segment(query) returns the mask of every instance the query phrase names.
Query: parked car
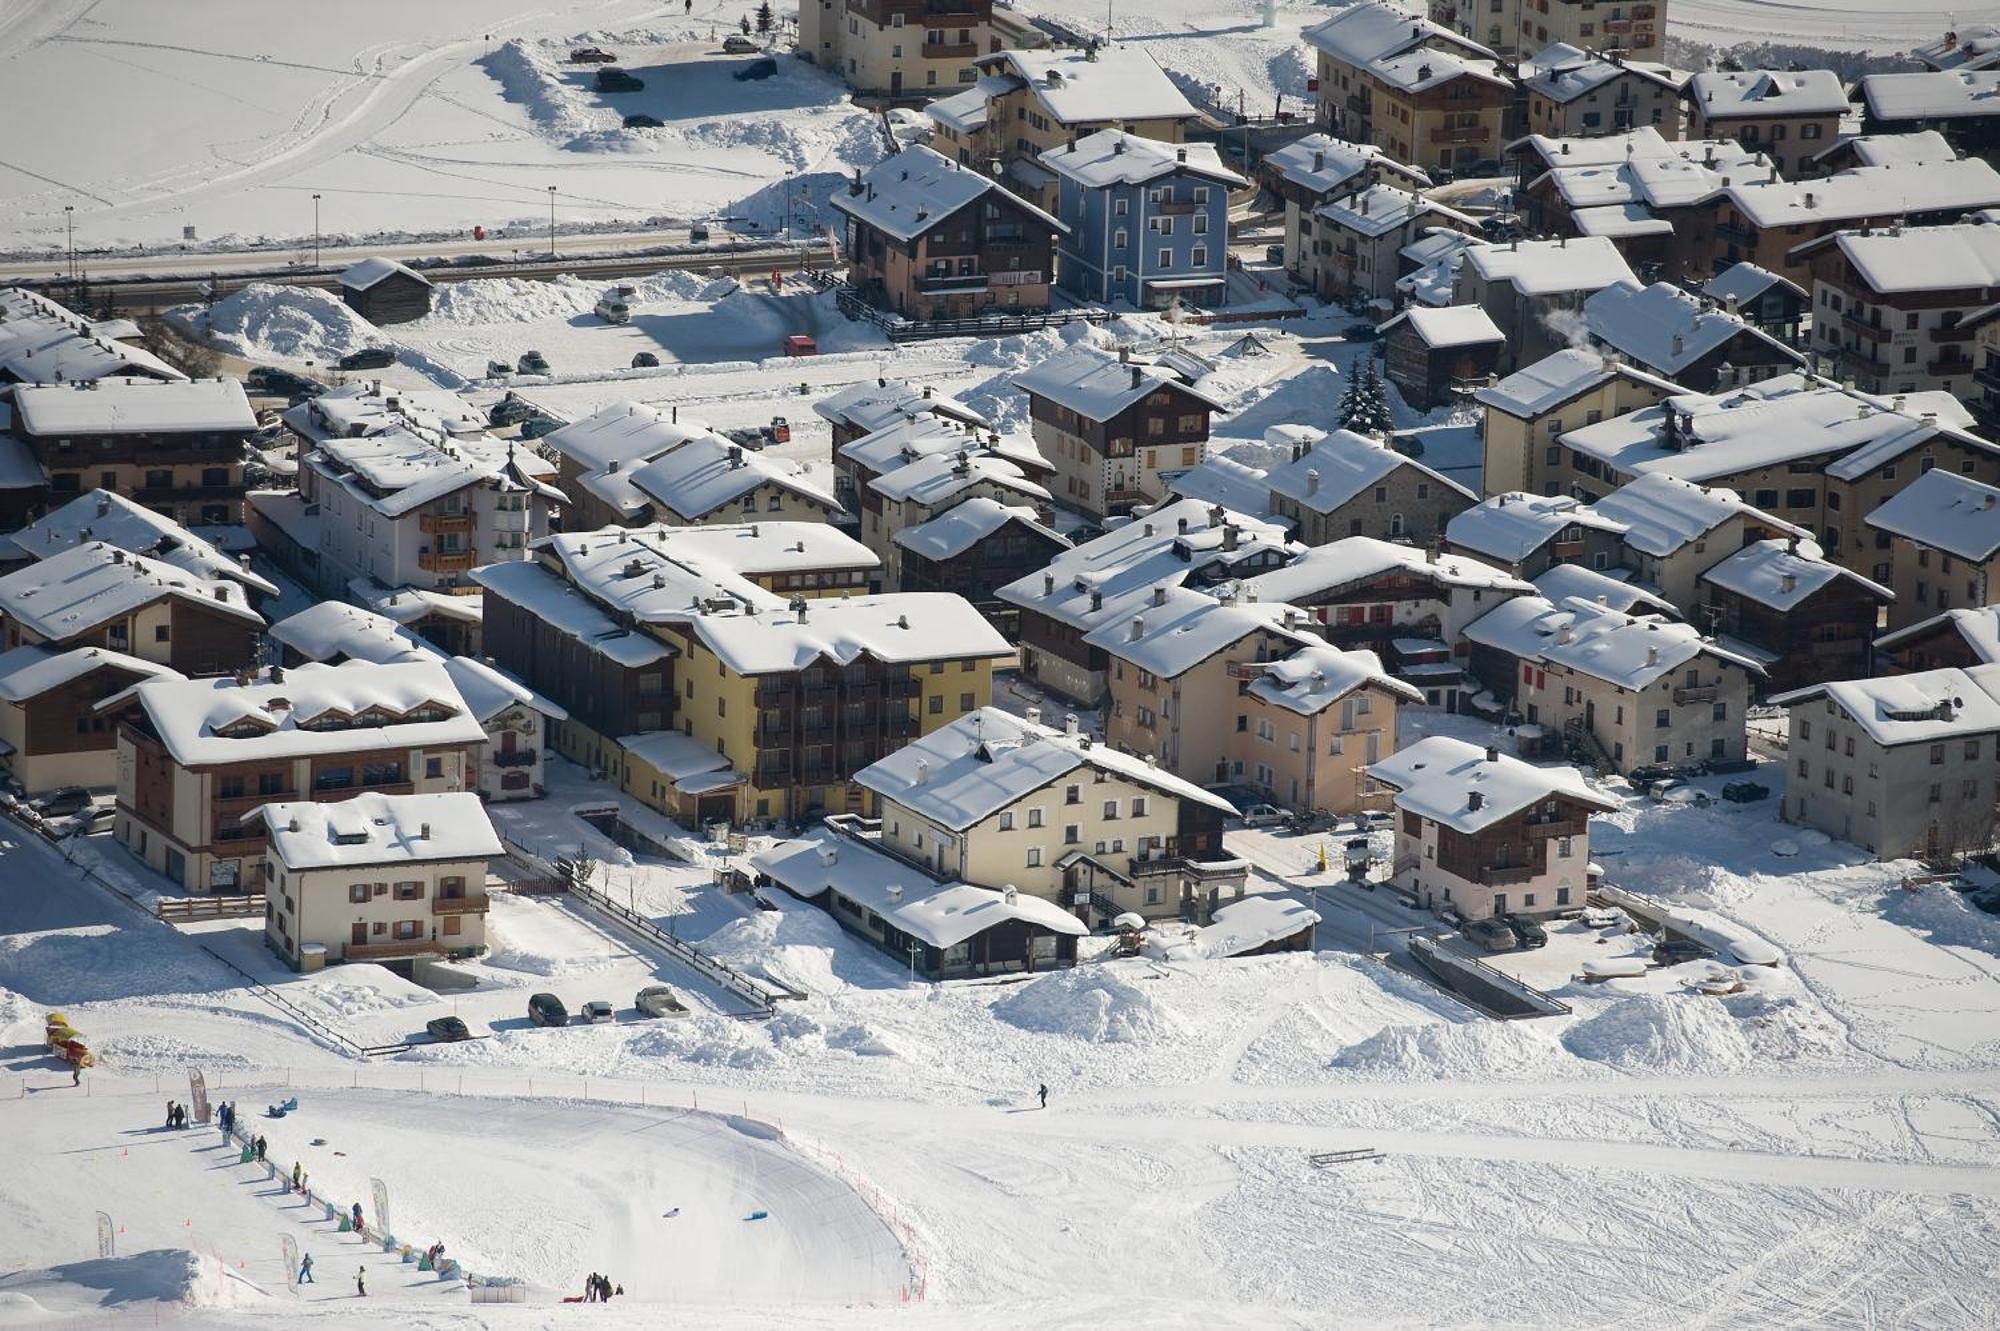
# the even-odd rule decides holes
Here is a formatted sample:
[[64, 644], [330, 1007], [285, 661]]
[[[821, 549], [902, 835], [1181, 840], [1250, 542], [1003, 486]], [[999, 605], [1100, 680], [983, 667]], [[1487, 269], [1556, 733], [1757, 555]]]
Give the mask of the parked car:
[[1724, 800], [1740, 803], [1754, 803], [1768, 798], [1771, 792], [1769, 787], [1753, 781], [1732, 781], [1722, 786], [1721, 795]]
[[632, 357], [631, 368], [657, 368], [660, 364], [658, 356], [651, 352], [639, 352]]
[[510, 391], [503, 399], [489, 410], [489, 423], [498, 428], [519, 424], [538, 413], [533, 406]]
[[599, 69], [595, 78], [596, 91], [608, 93], [620, 93], [643, 90], [644, 82], [623, 69], [613, 66], [604, 66]]
[[1676, 965], [1691, 961], [1707, 959], [1714, 955], [1709, 948], [1691, 939], [1666, 939], [1655, 945], [1652, 954], [1655, 964], [1663, 966]]
[[529, 1020], [537, 1026], [565, 1026], [570, 1018], [566, 1008], [558, 997], [549, 993], [538, 993], [530, 997], [528, 1008]]
[[563, 427], [564, 422], [545, 415], [535, 415], [522, 422], [519, 434], [521, 439], [530, 440], [540, 438]]
[[549, 361], [537, 350], [530, 350], [522, 355], [517, 362], [517, 372], [524, 374], [546, 374], [550, 372]]
[[1583, 909], [1578, 919], [1588, 928], [1601, 929], [1620, 927], [1629, 919], [1623, 909], [1613, 906], [1591, 906]]
[[1461, 932], [1468, 939], [1488, 951], [1505, 951], [1514, 948], [1517, 942], [1515, 934], [1502, 919], [1482, 919], [1466, 921]]
[[622, 123], [624, 128], [628, 129], [651, 128], [661, 128], [665, 126], [661, 120], [648, 114], [638, 113], [625, 116]]
[[573, 49], [569, 56], [570, 63], [615, 64], [616, 54], [594, 46]]
[[603, 1000], [591, 1000], [583, 1005], [580, 1015], [585, 1022], [593, 1024], [613, 1022], [615, 1013], [612, 1004]]
[[777, 64], [774, 59], [766, 57], [752, 62], [734, 72], [733, 76], [736, 81], [760, 81], [774, 76], [777, 70]]
[[1244, 806], [1242, 810], [1242, 822], [1247, 827], [1260, 827], [1277, 825], [1288, 821], [1290, 815], [1285, 811], [1271, 804], [1259, 802]]
[[689, 238], [691, 243], [700, 244], [707, 243], [710, 239], [710, 230], [707, 224], [703, 222], [696, 222], [691, 224]]
[[724, 40], [722, 48], [725, 54], [753, 54], [761, 48], [748, 36], [733, 34]]
[[622, 296], [612, 293], [602, 297], [595, 303], [594, 312], [597, 317], [611, 324], [626, 324], [630, 318], [630, 306]]
[[670, 986], [654, 985], [640, 990], [635, 998], [635, 1007], [640, 1014], [649, 1017], [663, 1018], [688, 1016], [689, 1010]]
[[72, 817], [89, 809], [94, 802], [90, 791], [82, 787], [62, 787], [31, 801], [30, 806], [45, 819]]
[[1525, 948], [1541, 948], [1548, 944], [1548, 934], [1541, 923], [1531, 918], [1518, 914], [1510, 914], [1504, 917], [1504, 922], [1520, 945]]
[[455, 1042], [470, 1039], [470, 1032], [465, 1022], [456, 1016], [445, 1016], [430, 1020], [426, 1025], [426, 1030], [433, 1040], [440, 1042]]
[[513, 366], [507, 362], [496, 360], [492, 360], [487, 363], [486, 370], [487, 378], [504, 378], [510, 376], [514, 373]]
[[279, 367], [259, 366], [251, 369], [245, 377], [245, 386], [252, 393], [277, 397], [285, 397], [304, 392], [324, 392], [323, 386], [300, 374]]
[[369, 347], [358, 350], [340, 358], [338, 368], [344, 371], [383, 368], [393, 365], [395, 358], [393, 352], [387, 348], [379, 347]]
[[1969, 894], [1968, 899], [1974, 906], [1986, 913], [2000, 915], [2000, 887], [1988, 887]]

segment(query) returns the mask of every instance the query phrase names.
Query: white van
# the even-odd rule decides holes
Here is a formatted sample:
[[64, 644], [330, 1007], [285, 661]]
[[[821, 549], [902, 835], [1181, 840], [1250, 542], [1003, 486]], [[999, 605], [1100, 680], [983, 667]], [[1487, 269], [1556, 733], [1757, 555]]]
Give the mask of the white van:
[[612, 324], [626, 324], [630, 318], [630, 308], [624, 297], [616, 294], [607, 294], [596, 303], [594, 311], [598, 317]]

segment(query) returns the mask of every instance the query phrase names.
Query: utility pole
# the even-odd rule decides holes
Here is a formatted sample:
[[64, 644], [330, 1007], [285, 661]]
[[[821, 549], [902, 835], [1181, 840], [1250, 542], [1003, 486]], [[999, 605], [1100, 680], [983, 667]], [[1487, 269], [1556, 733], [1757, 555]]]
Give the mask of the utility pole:
[[68, 274], [72, 286], [76, 281], [76, 261], [74, 241], [74, 205], [64, 205], [66, 222], [68, 261]]
[[313, 266], [318, 269], [320, 263], [320, 201], [322, 196], [318, 193], [313, 193], [312, 198], [314, 209], [314, 235]]
[[547, 189], [550, 207], [549, 246], [549, 253], [552, 260], [556, 255], [555, 228], [556, 224], [555, 215], [557, 187], [551, 184]]

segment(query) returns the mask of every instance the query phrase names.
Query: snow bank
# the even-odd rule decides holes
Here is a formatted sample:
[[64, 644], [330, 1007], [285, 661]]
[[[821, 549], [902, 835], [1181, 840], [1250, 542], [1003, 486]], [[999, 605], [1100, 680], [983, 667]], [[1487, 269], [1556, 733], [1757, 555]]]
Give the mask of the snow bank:
[[515, 39], [474, 62], [499, 84], [506, 99], [522, 106], [539, 129], [553, 136], [571, 139], [591, 133], [600, 126], [583, 97], [564, 82], [561, 72], [541, 44]]
[[863, 1057], [900, 1057], [904, 1051], [882, 1033], [864, 1023], [833, 1020], [823, 1021], [814, 1015], [794, 1007], [780, 1012], [766, 1027], [773, 1041], [782, 1052], [795, 1057], [814, 1057], [831, 1052]]
[[136, 1303], [170, 1304], [187, 1309], [241, 1308], [266, 1303], [271, 1296], [212, 1257], [177, 1248], [147, 1250], [121, 1257], [80, 1261], [37, 1270], [16, 1271], [0, 1278], [0, 1326], [30, 1326], [94, 1316]]
[[748, 1070], [769, 1068], [778, 1061], [768, 1037], [761, 1030], [734, 1019], [702, 1014], [685, 1019], [655, 1022], [625, 1041], [622, 1053], [626, 1059], [679, 1061], [703, 1067]]
[[344, 304], [337, 293], [325, 290], [264, 283], [253, 283], [215, 303], [204, 326], [211, 342], [220, 350], [251, 360], [278, 359], [327, 363], [351, 352], [383, 341], [381, 330]]
[[1020, 1029], [1099, 1043], [1145, 1043], [1179, 1034], [1186, 1028], [1178, 1014], [1130, 982], [1102, 968], [1084, 968], [1050, 974], [1023, 985], [993, 1005], [993, 1016]]
[[1836, 1058], [1848, 1052], [1847, 1033], [1840, 1023], [1822, 1008], [1793, 997], [1751, 992], [1723, 997], [1720, 1004], [1741, 1023], [1743, 1036], [1759, 1058], [1787, 1061]]
[[1724, 1004], [1705, 996], [1644, 995], [1623, 999], [1568, 1028], [1561, 1041], [1575, 1056], [1629, 1070], [1662, 1071], [1710, 1070], [1742, 1066], [1756, 1056], [1741, 1025]]
[[773, 893], [782, 903], [781, 909], [759, 912], [723, 925], [702, 942], [703, 949], [714, 958], [741, 971], [812, 995], [827, 996], [852, 988], [857, 984], [879, 984], [901, 978], [886, 961], [858, 950], [833, 919], [814, 905], [784, 902], [781, 894]]
[[568, 318], [591, 312], [607, 286], [602, 282], [588, 282], [567, 274], [546, 281], [509, 277], [470, 280], [445, 284], [435, 290], [431, 314], [411, 325], [413, 331], [487, 324], [524, 322], [553, 318]]
[[1389, 1026], [1341, 1051], [1331, 1062], [1334, 1068], [1400, 1080], [1503, 1079], [1531, 1076], [1548, 1071], [1561, 1061], [1558, 1043], [1532, 1023], [1478, 1021]]

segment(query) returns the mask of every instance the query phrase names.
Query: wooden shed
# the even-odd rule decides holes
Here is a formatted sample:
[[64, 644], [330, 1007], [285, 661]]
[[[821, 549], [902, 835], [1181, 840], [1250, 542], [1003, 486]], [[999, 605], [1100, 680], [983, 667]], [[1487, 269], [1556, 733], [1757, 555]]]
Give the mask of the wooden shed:
[[1505, 335], [1480, 305], [1465, 305], [1440, 308], [1412, 307], [1384, 324], [1380, 330], [1385, 340], [1385, 367], [1387, 378], [1397, 386], [1408, 404], [1419, 411], [1429, 411], [1449, 401], [1455, 389], [1481, 386], [1495, 369], [1507, 342]]
[[362, 260], [341, 273], [340, 284], [344, 303], [370, 322], [379, 326], [421, 319], [430, 313], [433, 282], [401, 262], [377, 256]]

